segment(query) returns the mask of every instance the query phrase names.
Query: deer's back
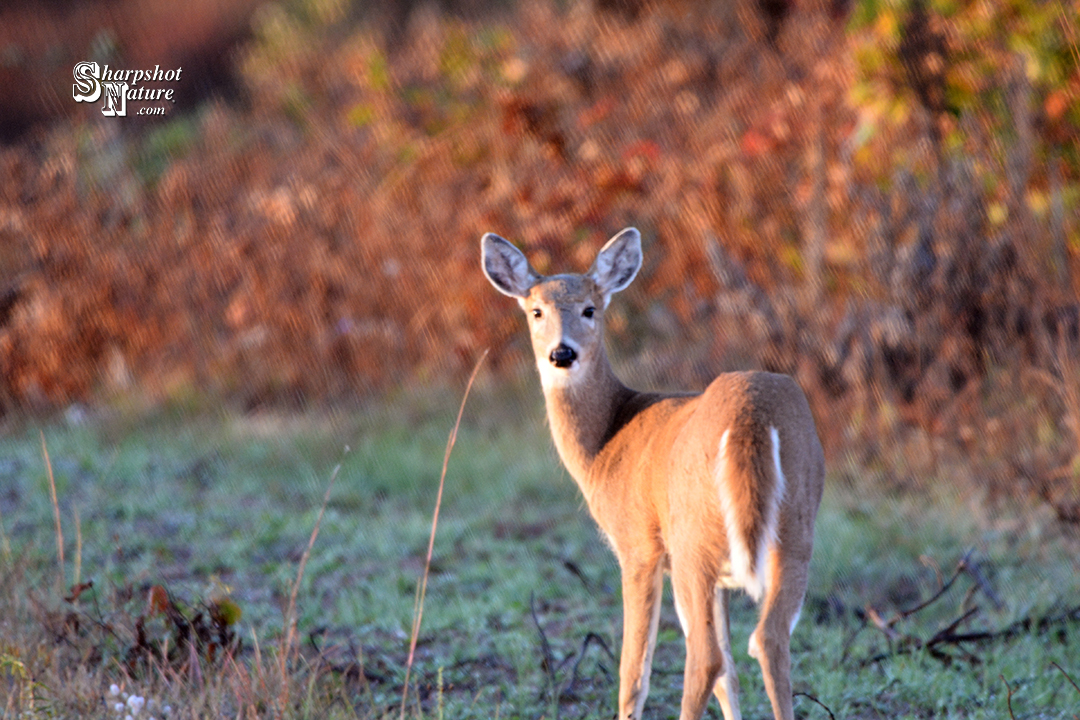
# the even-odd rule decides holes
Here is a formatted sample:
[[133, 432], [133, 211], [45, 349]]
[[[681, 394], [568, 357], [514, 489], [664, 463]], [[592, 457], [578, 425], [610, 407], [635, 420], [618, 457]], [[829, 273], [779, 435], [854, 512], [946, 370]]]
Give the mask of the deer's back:
[[[767, 452], [768, 430], [775, 426], [780, 440], [780, 455], [785, 474], [823, 475], [823, 458], [806, 399], [798, 385], [788, 376], [762, 372], [722, 373], [700, 394], [630, 393], [616, 414], [606, 440], [589, 472], [591, 492], [585, 497], [594, 516], [618, 552], [620, 545], [651, 545], [663, 554], [682, 518], [692, 518], [692, 524], [723, 525], [717, 481], [717, 459], [725, 431], [730, 441], [758, 443], [747, 452]], [[791, 493], [809, 493], [798, 504], [817, 508], [821, 482], [793, 484]], [[721, 557], [725, 550], [723, 538], [718, 535], [709, 554]], [[790, 518], [781, 522], [814, 522], [811, 518]]]

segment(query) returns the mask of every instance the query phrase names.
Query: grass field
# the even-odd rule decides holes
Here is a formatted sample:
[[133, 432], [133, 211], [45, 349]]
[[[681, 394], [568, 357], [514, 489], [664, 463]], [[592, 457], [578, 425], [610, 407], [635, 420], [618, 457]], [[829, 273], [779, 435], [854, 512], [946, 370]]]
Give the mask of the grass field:
[[[148, 700], [140, 716], [199, 717], [399, 717], [417, 588], [423, 569], [444, 448], [458, 399], [448, 396], [391, 399], [381, 407], [305, 416], [235, 416], [199, 411], [74, 416], [9, 428], [0, 443], [0, 708], [1, 717], [123, 717], [109, 688]], [[874, 473], [833, 457], [817, 535], [809, 598], [792, 643], [797, 714], [809, 718], [1072, 718], [1080, 715], [1080, 565], [1076, 533], [1036, 506], [990, 507], [976, 492], [955, 490], [947, 477], [930, 478], [921, 494], [887, 494], [875, 489]], [[555, 455], [532, 387], [521, 391], [481, 388], [470, 398], [449, 468], [405, 716], [428, 718], [610, 718], [614, 712], [621, 613], [618, 569]], [[667, 590], [646, 718], [676, 718], [681, 687], [682, 639]], [[745, 652], [755, 612], [741, 594], [733, 608], [734, 647], [745, 718], [771, 717], [756, 664]], [[284, 638], [290, 596], [334, 467], [342, 464], [296, 593], [296, 642]], [[62, 584], [55, 511], [63, 538]], [[56, 485], [53, 504], [46, 451]]]

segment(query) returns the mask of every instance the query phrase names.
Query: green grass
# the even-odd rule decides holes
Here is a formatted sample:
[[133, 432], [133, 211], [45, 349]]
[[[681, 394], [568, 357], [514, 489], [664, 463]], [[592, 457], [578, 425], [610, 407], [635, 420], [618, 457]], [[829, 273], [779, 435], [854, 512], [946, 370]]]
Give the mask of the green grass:
[[[169, 414], [134, 418], [95, 416], [75, 427], [60, 421], [10, 428], [0, 447], [0, 717], [115, 717], [103, 700], [110, 683], [173, 704], [173, 717], [397, 717], [416, 590], [424, 561], [442, 456], [457, 400], [441, 396], [431, 399], [397, 398], [384, 407], [300, 417]], [[968, 660], [949, 644], [939, 648], [957, 657], [947, 663], [914, 646], [912, 638], [928, 639], [973, 606], [980, 609], [958, 631], [997, 631], [1020, 619], [1053, 617], [1078, 604], [1080, 581], [1076, 538], [1035, 506], [996, 507], [953, 490], [940, 478], [931, 493], [900, 495], [875, 492], [873, 476], [835, 463], [818, 523], [810, 592], [793, 645], [796, 710], [809, 719], [829, 716], [810, 694], [840, 717], [1008, 718], [1008, 688], [1016, 717], [1070, 717], [1080, 713], [1080, 695], [1065, 675], [1080, 676], [1080, 622], [1061, 622], [968, 646]], [[566, 692], [590, 632], [617, 654], [620, 631], [619, 573], [569, 478], [558, 464], [535, 397], [485, 389], [471, 397], [449, 469], [408, 707], [412, 718], [609, 718], [614, 711], [618, 667], [597, 641], [589, 641], [571, 693]], [[243, 642], [232, 663], [202, 656], [197, 673], [185, 657], [141, 664], [129, 662], [140, 615], [151, 645], [177, 643], [176, 628], [148, 612], [147, 593], [155, 584], [166, 588], [189, 619], [227, 593], [244, 614], [231, 629]], [[646, 718], [676, 718], [681, 685], [682, 640], [667, 591]], [[284, 609], [333, 468], [342, 465], [300, 586], [298, 601], [299, 654], [287, 666], [288, 682], [274, 681]], [[741, 595], [733, 604], [734, 648], [745, 718], [770, 717], [757, 666], [745, 653], [755, 608]], [[865, 618], [870, 607], [885, 619], [933, 595], [968, 550], [1000, 606], [966, 573], [932, 606], [896, 624], [893, 644]], [[57, 591], [57, 548], [52, 504], [39, 433], [43, 433], [54, 472], [64, 539], [64, 588], [78, 579], [95, 583], [73, 602]]]

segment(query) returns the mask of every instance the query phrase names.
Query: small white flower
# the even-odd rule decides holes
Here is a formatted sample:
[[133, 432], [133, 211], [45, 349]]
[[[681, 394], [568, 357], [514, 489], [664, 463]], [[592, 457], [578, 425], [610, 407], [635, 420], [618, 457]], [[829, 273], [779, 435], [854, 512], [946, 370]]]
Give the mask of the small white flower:
[[127, 705], [133, 716], [137, 716], [140, 712], [145, 703], [145, 699], [141, 696], [133, 695], [127, 699]]
[[109, 688], [109, 694], [114, 697], [120, 695], [120, 687], [116, 684], [111, 684]]
[[172, 709], [170, 705], [165, 705], [163, 708], [163, 713], [166, 715], [171, 715], [172, 711]]

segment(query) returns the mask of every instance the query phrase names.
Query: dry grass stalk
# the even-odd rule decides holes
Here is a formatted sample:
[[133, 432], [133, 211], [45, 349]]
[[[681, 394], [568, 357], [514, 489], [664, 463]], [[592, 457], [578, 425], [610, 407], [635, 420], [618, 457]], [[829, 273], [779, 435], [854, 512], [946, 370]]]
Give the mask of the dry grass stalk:
[[13, 565], [13, 555], [9, 539], [4, 528], [2, 513], [0, 513], [0, 552], [2, 552], [5, 561], [9, 566]]
[[[288, 671], [291, 660], [297, 651], [296, 640], [296, 601], [298, 592], [311, 551], [316, 540], [330, 495], [341, 468], [340, 462], [332, 471], [317, 518], [308, 542], [298, 566], [297, 576], [291, 590], [284, 620], [284, 631], [278, 660], [281, 688], [279, 699], [279, 709], [283, 710], [287, 705], [290, 675]], [[350, 451], [347, 446], [344, 452]]]
[[477, 361], [467, 382], [455, 422], [447, 441], [438, 488], [425, 564], [414, 607], [414, 619], [410, 639], [410, 644], [406, 667], [406, 672], [403, 684], [400, 717], [404, 719], [411, 670], [413, 665], [418, 636], [422, 620], [423, 609], [433, 550], [449, 459], [456, 440], [466, 402], [478, 372], [489, 351], [485, 349], [481, 356]]
[[73, 582], [73, 586], [79, 586], [81, 579], [82, 551], [82, 536], [80, 516], [77, 505], [74, 508], [74, 517], [76, 537], [76, 547], [74, 563]]
[[54, 511], [56, 538], [58, 557], [58, 573], [57, 592], [62, 592], [65, 583], [64, 558], [64, 545], [58, 500], [54, 476], [51, 463], [46, 444], [43, 431], [39, 433], [41, 438], [42, 453], [45, 461], [50, 488], [52, 506]]

